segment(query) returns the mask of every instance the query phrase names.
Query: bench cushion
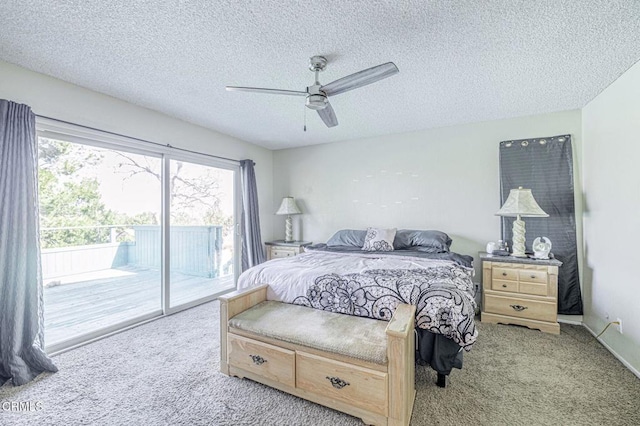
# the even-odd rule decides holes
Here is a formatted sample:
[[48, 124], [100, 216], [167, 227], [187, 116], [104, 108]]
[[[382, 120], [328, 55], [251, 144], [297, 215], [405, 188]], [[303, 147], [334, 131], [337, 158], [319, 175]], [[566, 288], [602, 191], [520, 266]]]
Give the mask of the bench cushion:
[[265, 301], [237, 315], [229, 320], [229, 327], [238, 329], [266, 337], [342, 355], [365, 361], [383, 365], [387, 365], [387, 345], [386, 328], [389, 322], [329, 312], [307, 307], [274, 301]]

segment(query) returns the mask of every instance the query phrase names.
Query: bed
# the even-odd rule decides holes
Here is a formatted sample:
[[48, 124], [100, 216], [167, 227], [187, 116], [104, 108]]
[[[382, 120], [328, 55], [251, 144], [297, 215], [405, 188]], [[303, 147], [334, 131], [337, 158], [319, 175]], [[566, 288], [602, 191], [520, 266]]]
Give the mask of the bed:
[[443, 386], [452, 368], [462, 368], [462, 353], [471, 349], [478, 336], [474, 321], [475, 309], [472, 258], [449, 251], [451, 240], [448, 235], [439, 231], [370, 229], [366, 230], [340, 230], [327, 243], [311, 246], [298, 256], [271, 260], [245, 271], [239, 278], [238, 288], [243, 289], [268, 283], [267, 299], [306, 306], [333, 312], [389, 321], [398, 304], [406, 303], [416, 305], [417, 362], [428, 365], [438, 372], [438, 385]]

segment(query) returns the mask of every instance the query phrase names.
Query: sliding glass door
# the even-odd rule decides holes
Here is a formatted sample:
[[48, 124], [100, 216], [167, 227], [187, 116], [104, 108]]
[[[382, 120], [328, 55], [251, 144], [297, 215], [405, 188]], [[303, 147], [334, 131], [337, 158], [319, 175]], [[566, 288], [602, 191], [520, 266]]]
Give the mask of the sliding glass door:
[[235, 171], [182, 160], [171, 159], [169, 180], [170, 204], [170, 308], [209, 298], [234, 287], [235, 261]]
[[[39, 189], [41, 234], [41, 257], [44, 289], [45, 333], [47, 346], [57, 347], [75, 343], [89, 336], [133, 320], [159, 314], [161, 310], [160, 240], [161, 186], [156, 173], [160, 170], [162, 158], [40, 137], [39, 142]], [[153, 230], [150, 236], [146, 230]]]
[[198, 154], [184, 153], [162, 146], [140, 144], [133, 140], [71, 126], [39, 123], [39, 185], [42, 265], [44, 286], [45, 342], [47, 351], [51, 353], [164, 314], [170, 314], [213, 299], [219, 294], [234, 288], [238, 270], [238, 214], [239, 164]]

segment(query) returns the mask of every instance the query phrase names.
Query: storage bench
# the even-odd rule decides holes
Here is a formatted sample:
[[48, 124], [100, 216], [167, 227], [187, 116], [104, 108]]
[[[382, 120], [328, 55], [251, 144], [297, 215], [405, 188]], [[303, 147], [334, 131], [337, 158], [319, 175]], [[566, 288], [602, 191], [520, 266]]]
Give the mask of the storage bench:
[[361, 418], [366, 424], [383, 425], [409, 425], [415, 396], [415, 341], [414, 336], [415, 306], [400, 304], [390, 322], [328, 312], [307, 307], [266, 300], [266, 285], [220, 297], [221, 352], [220, 369], [224, 374], [251, 379], [297, 396]]

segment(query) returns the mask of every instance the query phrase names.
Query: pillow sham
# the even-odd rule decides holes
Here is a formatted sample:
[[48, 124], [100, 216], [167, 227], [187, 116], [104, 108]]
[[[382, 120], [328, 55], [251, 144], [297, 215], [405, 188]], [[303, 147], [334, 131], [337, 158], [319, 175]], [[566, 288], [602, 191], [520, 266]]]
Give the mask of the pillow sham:
[[444, 232], [433, 230], [406, 230], [398, 230], [393, 243], [394, 249], [418, 249], [419, 251], [436, 253], [445, 252], [449, 252], [450, 246], [452, 242], [451, 238]]
[[394, 249], [393, 243], [396, 233], [396, 228], [389, 229], [373, 228], [368, 228], [366, 234], [364, 243], [362, 247], [363, 251], [393, 251]]
[[337, 231], [326, 243], [327, 247], [340, 246], [353, 246], [361, 248], [364, 244], [367, 231], [363, 230], [357, 230], [346, 229]]

